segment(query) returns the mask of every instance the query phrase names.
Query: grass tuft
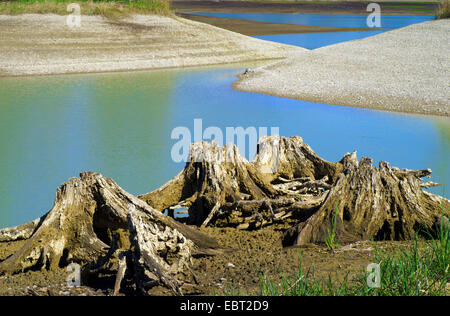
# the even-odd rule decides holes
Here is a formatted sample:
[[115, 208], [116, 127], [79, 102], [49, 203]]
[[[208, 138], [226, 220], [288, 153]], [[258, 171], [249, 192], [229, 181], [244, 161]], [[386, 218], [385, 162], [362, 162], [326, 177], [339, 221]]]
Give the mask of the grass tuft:
[[334, 213], [331, 225], [332, 225], [331, 230], [327, 227], [327, 235], [325, 239], [325, 243], [329, 251], [334, 251], [336, 247], [338, 247], [339, 246], [338, 241], [336, 235], [337, 223], [338, 205], [337, 205]]

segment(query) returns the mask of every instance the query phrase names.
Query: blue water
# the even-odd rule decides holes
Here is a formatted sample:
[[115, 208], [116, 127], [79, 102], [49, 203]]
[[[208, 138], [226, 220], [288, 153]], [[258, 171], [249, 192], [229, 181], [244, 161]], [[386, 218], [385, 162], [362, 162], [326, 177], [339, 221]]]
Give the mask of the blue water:
[[[249, 20], [261, 22], [295, 24], [316, 26], [335, 27], [368, 28], [366, 21], [367, 19], [367, 15], [343, 15], [309, 14], [280, 13], [276, 14], [262, 13], [197, 13], [191, 12], [191, 14], [225, 18], [232, 18]], [[382, 15], [381, 16], [381, 28], [385, 28], [394, 29], [404, 27], [409, 25], [426, 21], [432, 20], [434, 16]]]
[[[189, 69], [178, 69], [141, 72], [7, 78], [0, 78], [0, 227], [17, 225], [41, 216], [51, 208], [57, 187], [71, 177], [77, 176], [82, 171], [96, 171], [114, 179], [123, 188], [133, 194], [144, 193], [156, 189], [183, 169], [183, 163], [175, 163], [171, 157], [171, 148], [178, 141], [171, 138], [173, 128], [184, 126], [193, 131], [193, 120], [201, 117], [204, 129], [213, 126], [218, 127], [225, 133], [226, 127], [278, 127], [282, 136], [300, 135], [321, 157], [330, 161], [339, 161], [346, 152], [357, 150], [359, 157], [370, 156], [377, 162], [383, 160], [401, 168], [419, 169], [432, 168], [432, 181], [446, 184], [430, 191], [449, 197], [448, 188], [450, 176], [448, 161], [450, 150], [450, 118], [409, 115], [313, 103], [233, 90], [232, 85], [238, 75], [251, 64]], [[336, 36], [336, 33], [316, 34], [317, 43], [323, 38]], [[250, 158], [247, 147], [246, 156]]]
[[363, 31], [341, 32], [318, 33], [282, 34], [270, 35], [252, 36], [258, 38], [264, 40], [276, 42], [289, 45], [299, 46], [308, 49], [315, 49], [321, 47], [339, 43], [344, 41], [348, 41], [360, 39], [371, 36], [379, 34], [385, 32], [380, 30], [376, 31]]
[[[344, 27], [365, 28], [369, 31], [358, 31], [327, 33], [309, 33], [269, 35], [253, 36], [256, 38], [285, 44], [298, 46], [309, 49], [313, 49], [334, 44], [341, 42], [360, 39], [385, 32], [387, 30], [377, 30], [377, 28], [368, 28], [366, 20], [368, 15], [332, 15], [310, 14], [278, 14], [256, 13], [191, 13], [200, 15], [227, 18], [231, 18], [251, 20], [260, 22], [279, 23], [334, 27]], [[422, 22], [432, 20], [432, 16], [383, 15], [382, 15], [381, 16], [381, 28], [395, 29]]]

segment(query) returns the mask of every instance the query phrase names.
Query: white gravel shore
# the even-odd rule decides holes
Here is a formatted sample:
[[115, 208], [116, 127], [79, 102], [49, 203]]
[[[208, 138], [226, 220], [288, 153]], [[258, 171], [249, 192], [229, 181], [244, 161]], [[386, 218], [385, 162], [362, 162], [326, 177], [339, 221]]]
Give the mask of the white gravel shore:
[[302, 51], [301, 48], [269, 42], [245, 36], [209, 25], [172, 16], [166, 17], [153, 15], [137, 16], [121, 21], [110, 20], [97, 16], [81, 16], [81, 26], [72, 28], [66, 25], [66, 16], [47, 14], [27, 14], [16, 16], [0, 15], [0, 76], [32, 75], [135, 70], [219, 64], [279, 58], [287, 56], [293, 51]]
[[450, 20], [430, 21], [387, 32], [371, 37], [324, 47], [315, 50], [296, 53], [284, 60], [247, 71], [234, 86], [238, 90], [256, 92], [322, 103], [370, 108], [384, 110], [450, 116]]

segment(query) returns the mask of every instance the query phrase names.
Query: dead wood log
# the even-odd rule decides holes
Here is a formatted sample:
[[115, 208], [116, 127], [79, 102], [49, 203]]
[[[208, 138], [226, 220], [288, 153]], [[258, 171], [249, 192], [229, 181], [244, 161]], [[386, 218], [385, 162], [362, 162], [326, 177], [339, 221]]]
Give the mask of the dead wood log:
[[41, 224], [45, 218], [47, 214], [39, 218], [25, 224], [19, 225], [19, 226], [0, 229], [0, 242], [4, 242], [20, 240], [25, 240], [31, 237], [32, 235], [37, 229]]
[[299, 181], [293, 181], [272, 185], [277, 191], [288, 195], [292, 195], [310, 193], [318, 194], [322, 192], [331, 188], [331, 184], [327, 183], [328, 179], [328, 175], [319, 180]]
[[[112, 180], [95, 173], [80, 173], [80, 178], [72, 178], [58, 188], [54, 207], [35, 225], [20, 226], [2, 231], [4, 236], [28, 236], [25, 245], [14, 254], [0, 263], [0, 273], [15, 273], [30, 269], [63, 267], [71, 263], [77, 263], [88, 269], [91, 274], [100, 271], [119, 252], [132, 250], [134, 255], [139, 257], [134, 261], [135, 265], [134, 270], [140, 271], [143, 264], [159, 271], [154, 279], [155, 283], [167, 286], [173, 291], [177, 289], [174, 275], [185, 267], [193, 254], [211, 254], [220, 251], [216, 241], [176, 221], [152, 208], [146, 203], [123, 190]], [[29, 237], [29, 230], [34, 230]]]
[[404, 169], [400, 169], [395, 167], [392, 168], [394, 174], [399, 178], [403, 178], [409, 176], [413, 176], [419, 179], [424, 177], [426, 176], [430, 176], [432, 172], [431, 169], [415, 170]]
[[[94, 195], [98, 195], [99, 190], [106, 189], [106, 195], [112, 194], [107, 189], [109, 185], [108, 180], [103, 178], [99, 179], [90, 173], [83, 173], [80, 178], [72, 178], [58, 188], [54, 206], [37, 229], [27, 240], [26, 244], [18, 251], [10, 257], [0, 263], [0, 271], [11, 273], [19, 272], [36, 266], [41, 267], [45, 263], [47, 268], [53, 268], [68, 262], [87, 262], [106, 254], [108, 245], [98, 237], [94, 230], [94, 222], [99, 227], [109, 227], [113, 230], [125, 227], [121, 224], [125, 219], [120, 212], [110, 212], [107, 217], [98, 216], [98, 214], [109, 209], [108, 205], [97, 205]], [[16, 234], [20, 234], [21, 226], [15, 228]], [[108, 221], [108, 225], [104, 225], [104, 221]]]
[[427, 181], [419, 184], [421, 185], [420, 186], [424, 188], [428, 188], [433, 187], [440, 186], [443, 184], [436, 183], [432, 181]]

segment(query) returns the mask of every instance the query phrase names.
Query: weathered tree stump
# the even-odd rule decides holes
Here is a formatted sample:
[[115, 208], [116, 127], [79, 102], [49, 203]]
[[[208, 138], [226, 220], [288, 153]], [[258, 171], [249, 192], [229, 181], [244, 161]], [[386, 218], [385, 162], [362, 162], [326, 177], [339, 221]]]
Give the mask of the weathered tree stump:
[[259, 138], [257, 153], [253, 163], [259, 171], [269, 177], [271, 182], [286, 182], [285, 178], [291, 181], [297, 180], [319, 180], [328, 177], [328, 183], [334, 182], [342, 168], [341, 164], [329, 162], [318, 156], [308, 145], [304, 143], [301, 137], [297, 136], [291, 137], [267, 136]]
[[[358, 164], [355, 153], [345, 155], [341, 162], [343, 165], [343, 169], [321, 206], [310, 218], [294, 227], [286, 233], [285, 243], [299, 245], [310, 243], [323, 242], [330, 232], [336, 235], [336, 238], [342, 242], [350, 242], [358, 240], [408, 240], [413, 238], [417, 232], [426, 234], [435, 232], [436, 225], [440, 220], [442, 210], [449, 207], [449, 201], [442, 197], [423, 191], [420, 178], [431, 174], [431, 170], [401, 170], [391, 166], [386, 162], [380, 162], [378, 168], [374, 167], [370, 158], [362, 158]], [[335, 231], [331, 231], [333, 218], [335, 214], [337, 218]]]
[[180, 205], [189, 208], [189, 217], [190, 223], [205, 226], [217, 217], [225, 203], [231, 203], [245, 199], [263, 199], [275, 196], [276, 192], [255, 167], [240, 155], [236, 146], [232, 145], [224, 146], [219, 146], [214, 142], [199, 142], [191, 145], [189, 159], [184, 169], [174, 178], [160, 188], [152, 192], [139, 196], [143, 200], [156, 209], [163, 211], [168, 208]]
[[[269, 136], [260, 139], [255, 161], [249, 162], [239, 154], [236, 145], [219, 146], [213, 142], [193, 143], [190, 149], [190, 160], [177, 176], [155, 191], [136, 197], [124, 191], [112, 180], [95, 173], [82, 173], [79, 178], [72, 178], [58, 188], [54, 207], [39, 219], [17, 227], [0, 230], [0, 242], [22, 239], [27, 240], [21, 249], [0, 263], [0, 273], [15, 273], [30, 269], [63, 267], [74, 262], [84, 266], [84, 273], [95, 274], [114, 260], [118, 265], [114, 294], [118, 291], [127, 270], [132, 273], [138, 289], [145, 293], [149, 287], [159, 283], [178, 294], [182, 285], [176, 275], [188, 273], [192, 256], [196, 254], [214, 254], [221, 251], [216, 241], [162, 213], [161, 211], [188, 208], [190, 222], [199, 225], [229, 225], [241, 229], [255, 229], [278, 222], [288, 223], [293, 227], [285, 232], [284, 245], [299, 245], [324, 242], [331, 230], [340, 243], [369, 239], [408, 240], [421, 230], [434, 235], [441, 218], [448, 223], [441, 213], [450, 207], [450, 201], [423, 189], [437, 184], [432, 181], [422, 182], [422, 178], [431, 174], [431, 170], [409, 170], [392, 167], [386, 162], [380, 162], [379, 167], [373, 167], [371, 158], [363, 158], [358, 162], [355, 152], [344, 156], [341, 161], [334, 163], [323, 160], [299, 137]], [[332, 228], [334, 218], [337, 224]]]
[[184, 269], [190, 261], [192, 254], [212, 254], [219, 248], [216, 241], [164, 215], [152, 208], [146, 203], [123, 190], [112, 180], [95, 173], [81, 173], [79, 178], [72, 178], [58, 188], [54, 207], [42, 218], [25, 225], [0, 230], [1, 242], [22, 239], [27, 240], [24, 246], [14, 254], [0, 263], [0, 273], [15, 273], [31, 269], [64, 267], [70, 263], [77, 263], [88, 268], [87, 273], [93, 273], [106, 264], [111, 257], [119, 252], [127, 251], [133, 254], [134, 271], [140, 275], [136, 279], [142, 280], [144, 275], [155, 284], [162, 284], [176, 293], [180, 284], [176, 279], [176, 274]]
[[[266, 136], [260, 139], [256, 156], [253, 162], [249, 162], [242, 157], [235, 146], [220, 147], [213, 143], [193, 143], [190, 156], [196, 158], [187, 163], [183, 171], [161, 188], [139, 197], [160, 211], [182, 205], [189, 208], [189, 216], [194, 223], [203, 225], [212, 224], [231, 225], [241, 229], [254, 229], [289, 218], [299, 223], [287, 232], [283, 242], [287, 245], [322, 242], [326, 239], [332, 224], [333, 215], [337, 212], [336, 236], [342, 242], [366, 239], [385, 239], [400, 240], [411, 239], [419, 230], [433, 232], [443, 209], [448, 209], [450, 202], [444, 198], [427, 192], [422, 189], [439, 184], [432, 182], [422, 182], [421, 178], [431, 174], [431, 170], [401, 170], [381, 161], [379, 168], [373, 167], [371, 158], [364, 158], [358, 163], [356, 153], [346, 154], [341, 161], [334, 163], [322, 159], [299, 137]], [[231, 158], [224, 161], [215, 157], [227, 156]]]

